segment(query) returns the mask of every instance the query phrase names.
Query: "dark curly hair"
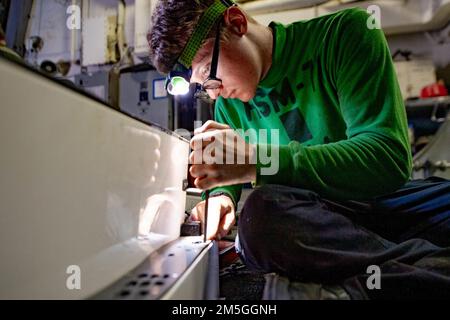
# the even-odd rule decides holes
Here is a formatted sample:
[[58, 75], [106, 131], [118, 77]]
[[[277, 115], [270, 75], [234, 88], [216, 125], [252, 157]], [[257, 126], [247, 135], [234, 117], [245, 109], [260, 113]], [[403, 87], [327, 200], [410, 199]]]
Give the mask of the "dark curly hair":
[[150, 57], [154, 66], [156, 67], [158, 71], [164, 74], [168, 73], [172, 69], [194, 30], [202, 15], [207, 8], [214, 3], [214, 0], [159, 0], [152, 15], [152, 26], [150, 31], [147, 36], [150, 49]]

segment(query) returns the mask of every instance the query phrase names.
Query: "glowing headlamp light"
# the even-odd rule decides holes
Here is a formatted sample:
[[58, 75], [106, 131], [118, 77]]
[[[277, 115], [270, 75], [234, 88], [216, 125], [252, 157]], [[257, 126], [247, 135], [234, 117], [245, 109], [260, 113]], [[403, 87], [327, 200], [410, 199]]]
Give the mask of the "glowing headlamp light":
[[180, 75], [175, 75], [171, 76], [170, 73], [166, 84], [166, 88], [169, 94], [176, 96], [185, 95], [189, 93], [190, 89], [190, 84], [189, 82], [184, 76]]

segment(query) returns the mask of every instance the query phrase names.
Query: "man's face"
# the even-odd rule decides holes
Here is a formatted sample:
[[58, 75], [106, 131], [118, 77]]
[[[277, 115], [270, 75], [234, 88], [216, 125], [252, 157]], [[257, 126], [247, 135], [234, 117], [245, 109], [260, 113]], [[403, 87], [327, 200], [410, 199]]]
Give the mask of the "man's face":
[[[249, 44], [245, 38], [231, 35], [226, 42], [221, 41], [217, 73], [216, 77], [222, 80], [222, 87], [217, 90], [207, 90], [210, 97], [215, 100], [219, 95], [226, 99], [231, 98], [247, 102], [255, 96], [257, 86], [259, 82], [260, 67], [256, 62], [257, 59]], [[202, 84], [210, 75], [211, 64], [214, 47], [214, 39], [209, 39], [199, 51], [195, 57], [192, 64], [192, 72], [191, 83], [195, 83]]]

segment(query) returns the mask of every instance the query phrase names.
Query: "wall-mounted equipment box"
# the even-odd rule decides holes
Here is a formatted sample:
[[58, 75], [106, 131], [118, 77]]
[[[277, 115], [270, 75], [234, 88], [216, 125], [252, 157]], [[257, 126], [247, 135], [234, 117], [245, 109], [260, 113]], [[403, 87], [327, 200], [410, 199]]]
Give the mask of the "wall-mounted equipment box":
[[157, 124], [162, 127], [168, 129], [172, 129], [173, 125], [173, 111], [172, 104], [165, 89], [165, 77], [160, 74], [152, 67], [148, 65], [141, 65], [141, 66], [125, 69], [121, 71], [120, 78], [120, 83], [119, 104], [121, 111], [125, 112], [141, 120]]

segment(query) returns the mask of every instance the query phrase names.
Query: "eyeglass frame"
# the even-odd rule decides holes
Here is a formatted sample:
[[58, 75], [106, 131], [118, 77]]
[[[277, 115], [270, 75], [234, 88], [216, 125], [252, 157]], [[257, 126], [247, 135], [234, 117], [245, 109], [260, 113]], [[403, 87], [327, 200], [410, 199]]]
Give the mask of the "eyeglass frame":
[[[220, 51], [221, 30], [222, 24], [220, 20], [219, 21], [217, 27], [216, 35], [213, 52], [211, 64], [210, 73], [207, 79], [205, 80], [197, 91], [195, 95], [198, 98], [210, 98], [206, 91], [207, 90], [215, 90], [219, 89], [222, 85], [222, 79], [218, 78], [217, 75], [218, 63]], [[207, 82], [215, 82], [216, 86], [209, 88]]]

